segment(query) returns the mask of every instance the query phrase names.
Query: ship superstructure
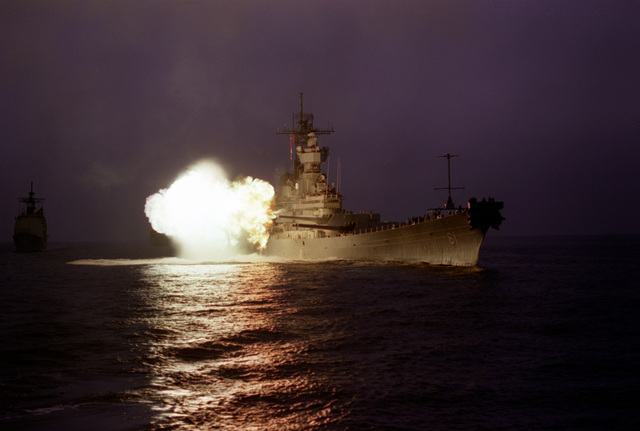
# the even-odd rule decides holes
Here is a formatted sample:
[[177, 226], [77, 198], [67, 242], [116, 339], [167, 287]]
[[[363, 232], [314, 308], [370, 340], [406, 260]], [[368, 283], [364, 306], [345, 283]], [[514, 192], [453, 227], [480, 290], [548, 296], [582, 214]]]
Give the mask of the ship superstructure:
[[[406, 222], [381, 221], [380, 214], [368, 212], [350, 212], [342, 209], [342, 197], [334, 185], [329, 185], [327, 177], [321, 166], [327, 162], [329, 148], [318, 146], [318, 136], [333, 133], [333, 128], [319, 129], [314, 127], [312, 114], [304, 113], [302, 92], [299, 115], [293, 121], [294, 126], [275, 132], [289, 136], [293, 172], [282, 175], [276, 194], [276, 216], [265, 253], [295, 259], [321, 259], [334, 258], [418, 262], [452, 265], [477, 265], [479, 250], [487, 230], [491, 227], [498, 228], [503, 219], [499, 211], [503, 208], [503, 204], [492, 199], [480, 201], [472, 198], [465, 207], [455, 208], [451, 196], [450, 175], [448, 185], [449, 197], [444, 207], [431, 210]], [[454, 155], [446, 154], [448, 164]]]
[[18, 198], [19, 203], [24, 204], [19, 215], [15, 219], [14, 233], [13, 238], [16, 251], [24, 252], [37, 251], [46, 249], [47, 245], [47, 226], [42, 205], [44, 198], [34, 198], [33, 183], [31, 183], [31, 188], [27, 198]]

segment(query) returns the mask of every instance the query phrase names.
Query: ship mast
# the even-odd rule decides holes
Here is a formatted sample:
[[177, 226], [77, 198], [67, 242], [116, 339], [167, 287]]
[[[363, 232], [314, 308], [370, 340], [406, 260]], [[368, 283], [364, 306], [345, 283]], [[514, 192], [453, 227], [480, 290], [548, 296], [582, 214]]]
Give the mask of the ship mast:
[[27, 198], [18, 198], [18, 201], [26, 204], [26, 210], [28, 215], [34, 214], [34, 213], [36, 209], [36, 204], [41, 202], [44, 201], [44, 198], [34, 198], [35, 192], [33, 192], [33, 183], [31, 180], [31, 186], [29, 194], [28, 192], [29, 197]]
[[450, 163], [451, 157], [459, 157], [458, 155], [454, 155], [447, 153], [448, 154], [439, 157], [447, 157], [447, 163], [448, 183], [447, 187], [434, 188], [437, 190], [444, 190], [444, 189], [448, 190], [448, 198], [446, 203], [444, 209], [454, 209], [455, 205], [454, 204], [451, 195], [451, 190], [456, 190], [465, 189], [462, 187], [451, 187]]
[[294, 113], [292, 120], [293, 127], [288, 129], [285, 124], [283, 130], [277, 129], [275, 134], [286, 135], [290, 135], [291, 154], [293, 161], [294, 178], [297, 178], [297, 168], [300, 163], [295, 150], [298, 146], [303, 146], [306, 144], [309, 133], [314, 133], [316, 136], [334, 133], [333, 126], [326, 129], [320, 129], [314, 128], [313, 123], [314, 117], [312, 113], [305, 114], [303, 108], [303, 92], [300, 92], [300, 108], [298, 120], [296, 123]]

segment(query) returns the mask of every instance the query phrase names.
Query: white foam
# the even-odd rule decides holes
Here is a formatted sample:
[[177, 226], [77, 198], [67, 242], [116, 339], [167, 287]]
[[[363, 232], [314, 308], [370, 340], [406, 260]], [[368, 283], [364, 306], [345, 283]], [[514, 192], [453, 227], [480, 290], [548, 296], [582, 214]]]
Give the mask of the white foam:
[[73, 265], [100, 266], [119, 266], [164, 265], [168, 266], [173, 265], [205, 265], [258, 263], [268, 263], [291, 262], [291, 260], [272, 256], [264, 256], [255, 253], [246, 255], [237, 255], [218, 260], [204, 259], [190, 259], [175, 257], [152, 258], [134, 259], [80, 259], [68, 262], [67, 263]]

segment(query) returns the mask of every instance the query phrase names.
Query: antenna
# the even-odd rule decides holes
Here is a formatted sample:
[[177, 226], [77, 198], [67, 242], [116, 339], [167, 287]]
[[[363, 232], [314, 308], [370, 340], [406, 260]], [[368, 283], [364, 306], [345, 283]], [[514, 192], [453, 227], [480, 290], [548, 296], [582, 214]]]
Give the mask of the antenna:
[[450, 159], [453, 157], [459, 157], [458, 155], [454, 155], [447, 153], [448, 154], [438, 157], [447, 157], [448, 186], [446, 187], [435, 188], [435, 190], [444, 190], [444, 189], [448, 190], [448, 198], [444, 208], [447, 209], [454, 209], [455, 206], [452, 200], [451, 194], [451, 190], [455, 190], [464, 189], [464, 187], [451, 187], [450, 163]]
[[298, 124], [302, 125], [303, 117], [304, 119], [303, 112], [303, 92], [300, 92], [300, 123]]
[[[298, 140], [305, 142], [308, 134], [313, 133], [316, 135], [321, 135], [334, 133], [333, 127], [325, 129], [321, 129], [313, 127], [313, 121], [314, 117], [312, 113], [305, 114], [303, 108], [303, 93], [300, 91], [300, 107], [299, 118], [297, 122], [295, 120], [295, 113], [292, 121], [293, 127], [287, 130], [286, 125], [283, 130], [277, 129], [275, 134], [293, 134], [298, 142]], [[298, 127], [295, 127], [296, 123]]]
[[341, 188], [341, 168], [340, 157], [338, 157], [337, 166], [337, 187], [336, 191], [339, 195]]
[[331, 183], [330, 182], [330, 156], [327, 156], [327, 166], [326, 179], [325, 196], [328, 195], [329, 187]]

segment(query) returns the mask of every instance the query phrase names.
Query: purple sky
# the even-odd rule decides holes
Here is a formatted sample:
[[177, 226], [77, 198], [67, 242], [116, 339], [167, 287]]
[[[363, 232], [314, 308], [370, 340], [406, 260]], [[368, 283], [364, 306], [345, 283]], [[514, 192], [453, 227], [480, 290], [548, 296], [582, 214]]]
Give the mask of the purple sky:
[[330, 146], [333, 182], [339, 157], [345, 209], [381, 212], [383, 219], [405, 219], [442, 204], [447, 196], [433, 188], [446, 185], [446, 152], [461, 156], [452, 160], [454, 185], [466, 187], [453, 195], [463, 205], [470, 196], [492, 196], [506, 203], [500, 235], [557, 234], [640, 234], [640, 3], [629, 1], [241, 1], [7, 1], [0, 6], [1, 143], [0, 148], [0, 242], [10, 242], [18, 197], [25, 196], [33, 179], [37, 196], [44, 197], [51, 241], [147, 239], [149, 225], [143, 211], [146, 197], [167, 186], [190, 164], [206, 156], [220, 160], [231, 176], [250, 175], [275, 183], [275, 170], [288, 168], [289, 138], [275, 134], [298, 108], [298, 92], [305, 92], [305, 111], [315, 113], [315, 126], [333, 125], [336, 134], [320, 137], [320, 146]]

